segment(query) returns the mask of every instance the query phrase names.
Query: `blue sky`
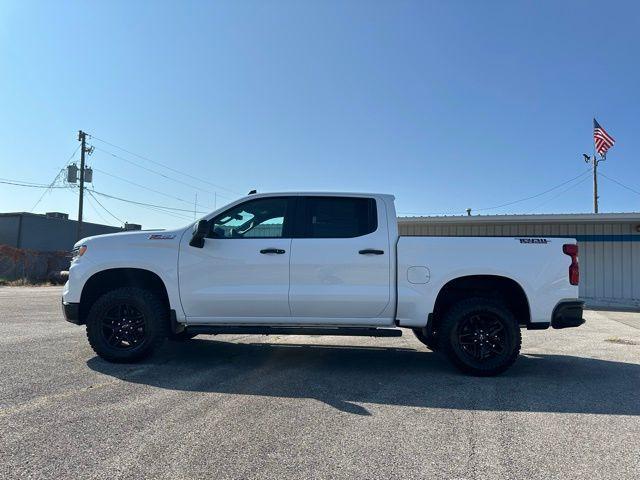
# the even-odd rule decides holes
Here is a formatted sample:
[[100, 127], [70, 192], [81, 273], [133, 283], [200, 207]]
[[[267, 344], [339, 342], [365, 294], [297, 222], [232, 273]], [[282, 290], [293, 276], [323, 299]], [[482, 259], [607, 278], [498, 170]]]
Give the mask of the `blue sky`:
[[[592, 153], [592, 119], [594, 115], [617, 141], [600, 171], [640, 192], [640, 5], [636, 2], [606, 2], [589, 1], [491, 2], [467, 1], [414, 2], [372, 1], [87, 2], [3, 2], [0, 8], [0, 178], [49, 184], [77, 146], [77, 129], [192, 176], [185, 176], [91, 138], [96, 150], [87, 162], [94, 167], [94, 190], [140, 202], [190, 210], [196, 194], [201, 212], [251, 190], [337, 190], [395, 193], [400, 213], [459, 213], [470, 207], [479, 213], [588, 212], [592, 209], [591, 182], [585, 176], [537, 198], [496, 209], [479, 210], [535, 195], [587, 171], [581, 153]], [[174, 215], [100, 196], [96, 197], [115, 217], [149, 227], [167, 227], [186, 223], [193, 213], [173, 211]], [[640, 195], [600, 178], [601, 211], [640, 211]], [[43, 190], [4, 185], [0, 185], [0, 211], [30, 211]], [[48, 192], [34, 211], [63, 211], [77, 215], [77, 194], [67, 188]], [[91, 199], [85, 210], [88, 221], [119, 223]], [[115, 175], [164, 194], [142, 189], [107, 174]], [[114, 153], [147, 168], [143, 169], [107, 153]]]

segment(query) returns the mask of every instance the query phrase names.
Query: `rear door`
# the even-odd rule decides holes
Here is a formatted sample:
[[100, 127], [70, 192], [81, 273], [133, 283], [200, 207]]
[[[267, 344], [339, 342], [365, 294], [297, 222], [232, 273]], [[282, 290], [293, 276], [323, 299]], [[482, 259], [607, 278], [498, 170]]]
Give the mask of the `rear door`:
[[390, 300], [390, 247], [387, 229], [386, 210], [383, 203], [367, 197], [352, 197], [306, 196], [300, 198], [296, 218], [296, 231], [291, 245], [289, 302], [294, 323], [357, 324], [387, 324], [390, 319], [379, 319]]

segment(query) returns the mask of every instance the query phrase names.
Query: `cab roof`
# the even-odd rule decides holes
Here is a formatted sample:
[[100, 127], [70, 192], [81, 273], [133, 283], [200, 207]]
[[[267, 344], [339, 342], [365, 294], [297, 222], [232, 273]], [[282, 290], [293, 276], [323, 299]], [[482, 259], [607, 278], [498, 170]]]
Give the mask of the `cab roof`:
[[303, 192], [297, 191], [283, 191], [281, 192], [260, 192], [247, 195], [252, 197], [271, 196], [324, 196], [343, 197], [347, 196], [364, 197], [385, 197], [394, 200], [394, 196], [390, 194], [363, 192], [340, 192], [318, 191], [307, 191]]

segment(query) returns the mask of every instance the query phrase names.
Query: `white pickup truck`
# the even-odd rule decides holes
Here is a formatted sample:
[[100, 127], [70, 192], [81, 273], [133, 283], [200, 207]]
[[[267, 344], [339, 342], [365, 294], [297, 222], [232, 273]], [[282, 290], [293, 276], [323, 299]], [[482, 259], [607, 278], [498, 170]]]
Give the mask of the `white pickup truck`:
[[248, 195], [214, 212], [188, 227], [167, 231], [128, 232], [85, 238], [76, 244], [62, 301], [67, 321], [86, 326], [88, 340], [97, 354], [111, 362], [130, 362], [149, 356], [165, 339], [186, 340], [200, 334], [272, 334], [353, 335], [383, 337], [401, 336], [403, 328], [412, 329], [419, 340], [431, 349], [443, 352], [460, 370], [477, 375], [496, 375], [511, 366], [519, 355], [522, 328], [539, 329], [581, 326], [583, 304], [578, 298], [578, 264], [576, 240], [568, 238], [487, 238], [399, 236], [393, 195], [376, 194], [330, 193], [272, 193]]

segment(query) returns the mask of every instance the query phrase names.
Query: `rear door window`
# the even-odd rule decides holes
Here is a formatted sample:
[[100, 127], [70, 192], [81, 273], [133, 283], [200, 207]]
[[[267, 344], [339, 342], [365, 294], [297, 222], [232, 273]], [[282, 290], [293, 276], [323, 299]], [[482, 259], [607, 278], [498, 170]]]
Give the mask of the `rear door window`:
[[304, 199], [304, 208], [302, 218], [304, 226], [300, 235], [304, 238], [352, 238], [369, 234], [377, 230], [377, 215], [375, 199], [355, 197], [331, 197], [309, 196]]

